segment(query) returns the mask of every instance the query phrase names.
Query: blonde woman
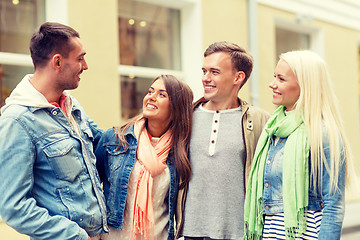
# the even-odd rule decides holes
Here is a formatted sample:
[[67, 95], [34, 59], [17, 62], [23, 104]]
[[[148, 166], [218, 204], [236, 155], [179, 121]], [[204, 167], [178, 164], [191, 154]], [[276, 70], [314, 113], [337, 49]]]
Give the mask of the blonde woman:
[[318, 55], [310, 51], [293, 51], [282, 54], [274, 72], [274, 79], [269, 86], [273, 92], [273, 103], [280, 106], [269, 119], [258, 142], [247, 189], [245, 204], [245, 239], [340, 239], [342, 225], [344, 214], [344, 203], [346, 168], [347, 163], [350, 159], [349, 149], [326, 64]]

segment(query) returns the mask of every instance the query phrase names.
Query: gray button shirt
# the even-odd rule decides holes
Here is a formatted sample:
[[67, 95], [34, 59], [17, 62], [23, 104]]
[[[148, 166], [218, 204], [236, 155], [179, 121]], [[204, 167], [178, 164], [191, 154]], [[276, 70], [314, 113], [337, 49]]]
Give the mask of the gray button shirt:
[[245, 152], [243, 140], [241, 121], [242, 113], [241, 108], [219, 111], [212, 111], [204, 109], [201, 106], [194, 111], [192, 133], [190, 147], [190, 159], [192, 166], [192, 176], [188, 190], [185, 207], [185, 218], [183, 230], [183, 235], [191, 237], [209, 237], [215, 239], [241, 239], [243, 236], [243, 224], [244, 185], [243, 180]]

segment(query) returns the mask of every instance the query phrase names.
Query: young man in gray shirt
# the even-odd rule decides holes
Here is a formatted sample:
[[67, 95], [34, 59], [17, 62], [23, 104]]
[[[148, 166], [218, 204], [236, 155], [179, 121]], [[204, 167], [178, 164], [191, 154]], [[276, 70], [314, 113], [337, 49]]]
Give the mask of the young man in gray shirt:
[[245, 193], [245, 188], [257, 142], [264, 125], [269, 117], [268, 113], [256, 107], [249, 105], [238, 97], [239, 90], [245, 84], [251, 73], [253, 65], [253, 60], [250, 54], [236, 44], [227, 42], [217, 42], [210, 45], [204, 53], [203, 72], [202, 80], [204, 89], [204, 96], [195, 103], [190, 148], [190, 159], [192, 166], [192, 178], [186, 190], [180, 193], [179, 198], [178, 225], [179, 233], [187, 239], [243, 239], [243, 208]]

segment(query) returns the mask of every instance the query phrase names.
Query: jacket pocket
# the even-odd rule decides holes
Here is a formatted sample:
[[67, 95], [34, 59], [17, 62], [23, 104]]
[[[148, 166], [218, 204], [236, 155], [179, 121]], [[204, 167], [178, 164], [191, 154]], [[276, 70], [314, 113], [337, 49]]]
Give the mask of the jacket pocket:
[[48, 162], [54, 173], [57, 179], [73, 182], [81, 172], [82, 170], [81, 160], [78, 157], [78, 152], [74, 147], [74, 143], [68, 138], [62, 138], [50, 143], [43, 147], [43, 151], [47, 157]]
[[105, 147], [108, 154], [108, 159], [109, 165], [111, 172], [115, 171], [121, 166], [123, 155], [124, 157], [124, 152], [122, 152], [119, 150], [115, 150], [116, 148], [112, 146]]

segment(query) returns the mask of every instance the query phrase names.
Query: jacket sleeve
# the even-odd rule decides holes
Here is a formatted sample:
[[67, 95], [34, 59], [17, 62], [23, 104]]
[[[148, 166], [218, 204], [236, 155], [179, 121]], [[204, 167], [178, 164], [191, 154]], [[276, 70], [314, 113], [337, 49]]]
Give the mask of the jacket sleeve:
[[[342, 158], [342, 164], [340, 165], [338, 181], [338, 188], [335, 192], [331, 192], [329, 187], [330, 185], [330, 177], [324, 165], [322, 180], [322, 198], [324, 206], [319, 235], [319, 240], [338, 240], [341, 236], [341, 232], [345, 211], [345, 163]], [[326, 139], [324, 145], [324, 150], [326, 159], [330, 159], [330, 154], [329, 145]]]
[[106, 147], [104, 143], [106, 140], [108, 133], [108, 131], [106, 131], [106, 132], [100, 139], [96, 147], [94, 152], [96, 157], [96, 163], [97, 171], [98, 171], [101, 182], [103, 182], [105, 177], [105, 167], [106, 151]]
[[75, 223], [64, 217], [59, 215], [51, 216], [45, 208], [39, 207], [35, 199], [32, 195], [32, 189], [34, 182], [33, 168], [36, 160], [36, 154], [34, 145], [24, 126], [19, 122], [13, 119], [2, 117], [0, 120], [0, 174], [1, 178], [0, 185], [0, 214], [5, 223], [19, 232], [38, 240], [72, 240], [76, 239], [87, 240], [89, 235]]
[[101, 137], [103, 136], [104, 132], [103, 130], [98, 127], [98, 126], [92, 119], [88, 118], [88, 120], [89, 126], [92, 132], [94, 137], [93, 143], [94, 149], [92, 150], [95, 150], [98, 143]]

